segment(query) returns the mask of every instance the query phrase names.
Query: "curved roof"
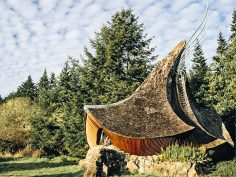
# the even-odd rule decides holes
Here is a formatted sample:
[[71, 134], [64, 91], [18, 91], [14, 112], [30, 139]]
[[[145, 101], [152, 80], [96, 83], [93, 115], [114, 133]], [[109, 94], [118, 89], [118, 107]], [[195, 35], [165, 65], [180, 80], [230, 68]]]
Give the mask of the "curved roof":
[[143, 138], [147, 137], [150, 138], [170, 136], [182, 133], [193, 129], [193, 127], [187, 124], [179, 118], [173, 110], [168, 100], [167, 89], [167, 85], [168, 79], [170, 72], [174, 65], [177, 59], [180, 55], [183, 50], [186, 43], [185, 41], [181, 41], [160, 63], [158, 63], [154, 69], [147, 78], [137, 89], [130, 97], [126, 99], [116, 103], [105, 105], [86, 105], [84, 108], [86, 112], [93, 115], [101, 125], [114, 132], [122, 135], [130, 137]]

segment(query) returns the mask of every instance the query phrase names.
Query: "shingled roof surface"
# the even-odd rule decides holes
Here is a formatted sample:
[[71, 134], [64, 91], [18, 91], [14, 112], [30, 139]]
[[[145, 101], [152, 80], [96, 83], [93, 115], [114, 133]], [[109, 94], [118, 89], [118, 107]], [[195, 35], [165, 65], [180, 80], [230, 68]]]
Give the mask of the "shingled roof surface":
[[170, 136], [182, 133], [193, 129], [193, 127], [187, 124], [179, 118], [173, 110], [167, 98], [167, 88], [168, 76], [175, 63], [177, 58], [182, 51], [186, 43], [185, 41], [182, 41], [158, 64], [147, 78], [130, 97], [122, 101], [113, 104], [105, 105], [87, 105], [84, 107], [85, 111], [97, 120], [101, 125], [114, 132], [121, 135], [131, 137], [144, 138], [148, 137], [149, 138]]

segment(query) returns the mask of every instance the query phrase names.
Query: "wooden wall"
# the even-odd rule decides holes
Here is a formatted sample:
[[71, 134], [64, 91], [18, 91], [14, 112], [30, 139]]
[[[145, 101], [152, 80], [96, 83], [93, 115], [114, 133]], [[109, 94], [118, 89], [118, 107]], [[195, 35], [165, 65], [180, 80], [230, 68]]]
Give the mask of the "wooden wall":
[[101, 125], [96, 119], [91, 116], [87, 115], [86, 120], [86, 130], [87, 140], [90, 147], [93, 147], [99, 144], [96, 143], [99, 142], [97, 138], [99, 138], [98, 135], [99, 129], [102, 128], [107, 135], [111, 141], [112, 144], [117, 147], [121, 150], [128, 153], [138, 155], [153, 155], [161, 152], [161, 147], [165, 147], [169, 145], [175, 141], [176, 139], [175, 137], [171, 137], [153, 138], [139, 138], [127, 137], [120, 135], [117, 134], [101, 126]]
[[159, 154], [161, 152], [161, 148], [164, 148], [174, 143], [174, 142], [178, 142], [182, 144], [193, 146], [198, 146], [202, 145], [207, 149], [218, 147], [220, 145], [225, 143], [225, 140], [218, 139], [211, 137], [206, 139], [207, 134], [198, 134], [195, 130], [191, 130], [182, 134], [167, 137], [149, 138], [141, 138], [127, 137], [116, 133], [109, 130], [101, 125], [92, 114], [87, 114], [85, 119], [86, 127], [86, 131], [87, 141], [90, 147], [94, 147], [94, 146], [98, 145], [100, 132], [101, 128], [110, 139], [112, 144], [118, 148], [123, 151], [131, 154], [143, 156]]

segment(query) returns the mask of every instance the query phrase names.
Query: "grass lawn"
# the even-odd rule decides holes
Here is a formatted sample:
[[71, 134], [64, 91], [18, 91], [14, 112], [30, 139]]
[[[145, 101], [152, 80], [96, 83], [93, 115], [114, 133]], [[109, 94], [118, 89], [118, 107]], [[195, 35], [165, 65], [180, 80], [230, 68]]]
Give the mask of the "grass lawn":
[[[77, 165], [79, 160], [79, 159], [67, 157], [46, 158], [35, 158], [26, 157], [22, 158], [0, 158], [0, 177], [10, 176], [13, 177], [15, 176], [20, 177], [29, 177], [33, 176], [42, 177], [82, 177], [84, 173], [80, 170], [79, 170]], [[156, 177], [153, 175], [131, 174], [129, 175], [123, 175], [120, 177]]]
[[211, 173], [211, 174], [203, 176], [204, 177], [236, 177], [236, 158], [232, 159], [234, 160], [220, 162], [216, 165], [215, 169], [216, 170]]
[[83, 172], [79, 170], [77, 165], [79, 160], [79, 159], [72, 158], [66, 157], [57, 157], [55, 158], [4, 158], [0, 158], [0, 175], [1, 177], [10, 176], [15, 176], [28, 177], [32, 176], [43, 177], [78, 177], [83, 176]]
[[[41, 177], [83, 177], [83, 171], [79, 170], [77, 165], [79, 160], [78, 158], [62, 157], [57, 157], [55, 158], [0, 158], [0, 176], [3, 177], [8, 176], [15, 177], [13, 176], [26, 177], [34, 176]], [[208, 175], [204, 175], [203, 177], [236, 177], [236, 159], [229, 161], [221, 162], [216, 165], [216, 169], [213, 173]], [[129, 175], [123, 175], [120, 177], [156, 177], [153, 175], [131, 174]], [[114, 176], [117, 177], [119, 176]]]

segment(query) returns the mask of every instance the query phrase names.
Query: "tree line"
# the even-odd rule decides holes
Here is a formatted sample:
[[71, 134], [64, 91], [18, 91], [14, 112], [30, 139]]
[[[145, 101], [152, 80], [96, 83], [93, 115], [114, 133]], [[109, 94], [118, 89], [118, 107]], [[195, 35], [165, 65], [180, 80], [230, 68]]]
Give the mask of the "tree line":
[[[23, 101], [28, 103], [25, 107], [29, 109], [34, 109], [30, 106], [29, 101], [38, 108], [39, 114], [32, 115], [28, 113], [28, 121], [31, 128], [27, 140], [22, 144], [17, 144], [15, 149], [29, 145], [34, 149], [42, 149], [47, 155], [56, 154], [65, 154], [77, 156], [84, 155], [87, 147], [85, 136], [83, 119], [84, 115], [83, 108], [84, 104], [104, 104], [118, 101], [130, 95], [143, 81], [153, 67], [151, 63], [156, 57], [153, 53], [154, 49], [150, 45], [152, 38], [148, 38], [144, 30], [144, 25], [138, 22], [138, 17], [132, 13], [131, 9], [119, 11], [113, 15], [111, 21], [104, 25], [95, 35], [94, 39], [90, 39], [90, 43], [95, 52], [93, 53], [84, 47], [84, 53], [82, 57], [83, 63], [82, 67], [77, 60], [71, 57], [67, 59], [60, 74], [57, 76], [53, 73], [49, 75], [46, 70], [44, 72], [38, 83], [34, 83], [30, 75], [27, 80], [20, 85], [15, 92], [11, 93], [2, 100], [6, 105], [9, 101], [13, 100], [19, 105], [19, 101]], [[10, 138], [6, 137], [2, 143], [10, 142]], [[22, 97], [30, 99], [29, 100], [21, 99]]]
[[[54, 155], [63, 154], [76, 156], [80, 156], [84, 155], [88, 147], [86, 142], [83, 119], [84, 115], [83, 106], [86, 104], [103, 104], [116, 102], [129, 96], [145, 79], [153, 67], [152, 63], [158, 56], [153, 54], [155, 49], [149, 45], [154, 37], [148, 38], [143, 24], [138, 22], [138, 17], [132, 13], [131, 9], [119, 11], [112, 16], [111, 21], [108, 22], [95, 34], [95, 38], [89, 40], [94, 52], [90, 51], [85, 47], [84, 52], [81, 58], [83, 65], [77, 60], [70, 56], [65, 63], [62, 70], [58, 76], [53, 73], [49, 75], [45, 69], [38, 83], [34, 83], [30, 75], [14, 92], [3, 98], [0, 97], [0, 116], [3, 121], [0, 125], [0, 151], [15, 151], [28, 145], [33, 149], [42, 149], [46, 155]], [[214, 107], [232, 131], [232, 124], [235, 120], [236, 96], [236, 13], [234, 10], [231, 28], [231, 35], [229, 41], [225, 40], [223, 34], [219, 33], [217, 50], [210, 67], [206, 63], [206, 59], [199, 43], [195, 47], [193, 58], [193, 65], [188, 78], [188, 83], [193, 91], [193, 95], [197, 103], [201, 106], [209, 106]], [[6, 134], [7, 131], [15, 132], [20, 132], [24, 134], [23, 139], [16, 136]], [[12, 111], [15, 105], [23, 108]], [[10, 128], [3, 130], [1, 126]], [[14, 126], [20, 128], [14, 131]]]
[[206, 63], [206, 59], [200, 44], [198, 41], [194, 49], [193, 58], [193, 66], [190, 71], [189, 80], [189, 84], [192, 90], [194, 98], [195, 98], [197, 103], [201, 106], [209, 107], [213, 107], [221, 117], [226, 126], [230, 132], [234, 140], [235, 138], [235, 131], [236, 109], [236, 10], [234, 10], [232, 17], [231, 30], [231, 34], [228, 40], [226, 40], [222, 32], [219, 32], [217, 42], [217, 47], [215, 56], [213, 56], [211, 65], [209, 67]]

